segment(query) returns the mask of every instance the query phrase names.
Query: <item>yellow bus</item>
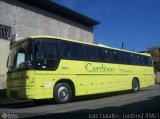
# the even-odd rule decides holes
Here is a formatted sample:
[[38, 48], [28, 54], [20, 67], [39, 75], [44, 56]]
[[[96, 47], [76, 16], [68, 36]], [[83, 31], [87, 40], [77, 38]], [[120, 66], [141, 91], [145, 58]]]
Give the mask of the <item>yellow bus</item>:
[[65, 103], [71, 101], [74, 96], [88, 95], [93, 94], [103, 93], [116, 91], [127, 90], [131, 90], [136, 93], [140, 88], [151, 86], [155, 84], [153, 67], [151, 55], [144, 53], [138, 53], [106, 46], [93, 44], [72, 40], [50, 36], [32, 36], [18, 41], [11, 46], [8, 60], [7, 87], [7, 96], [9, 97], [21, 99], [31, 99], [35, 100], [42, 99], [49, 99], [53, 98], [58, 103]]

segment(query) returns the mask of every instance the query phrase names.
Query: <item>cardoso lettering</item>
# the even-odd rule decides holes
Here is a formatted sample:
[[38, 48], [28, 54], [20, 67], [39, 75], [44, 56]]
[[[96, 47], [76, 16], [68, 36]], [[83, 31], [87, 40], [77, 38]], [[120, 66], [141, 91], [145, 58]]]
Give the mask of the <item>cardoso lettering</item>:
[[102, 64], [99, 66], [93, 66], [92, 63], [88, 63], [88, 65], [87, 63], [85, 67], [88, 72], [114, 72], [115, 70], [115, 69], [111, 67], [107, 67], [103, 64]]

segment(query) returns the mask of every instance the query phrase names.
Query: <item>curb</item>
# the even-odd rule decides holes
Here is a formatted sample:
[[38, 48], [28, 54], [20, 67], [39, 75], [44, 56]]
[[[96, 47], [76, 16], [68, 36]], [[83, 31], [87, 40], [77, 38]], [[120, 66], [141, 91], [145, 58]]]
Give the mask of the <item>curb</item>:
[[23, 100], [17, 100], [9, 98], [0, 98], [0, 105], [6, 105], [18, 103], [24, 103], [29, 101]]
[[9, 103], [7, 102], [12, 102], [14, 101], [8, 98], [0, 98], [0, 105], [7, 104]]

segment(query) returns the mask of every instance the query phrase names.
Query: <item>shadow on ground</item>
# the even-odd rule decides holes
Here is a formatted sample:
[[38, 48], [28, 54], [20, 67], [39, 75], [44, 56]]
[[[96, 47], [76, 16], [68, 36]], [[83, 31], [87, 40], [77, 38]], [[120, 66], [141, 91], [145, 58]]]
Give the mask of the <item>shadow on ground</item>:
[[[16, 103], [12, 102], [8, 102], [3, 104], [0, 104], [0, 108], [10, 109], [14, 109], [25, 108], [32, 107], [51, 105], [57, 105], [54, 100], [50, 99], [51, 100], [43, 100], [33, 101], [35, 102], [31, 101], [27, 101], [21, 102], [21, 99], [18, 103], [18, 100]], [[72, 101], [75, 102], [82, 102], [88, 100], [93, 100], [102, 98], [111, 97], [115, 96], [128, 94], [132, 92], [130, 91], [120, 91], [116, 92], [107, 93], [99, 94], [85, 96], [81, 96], [77, 97]], [[139, 90], [141, 91], [145, 91], [143, 90]], [[146, 92], [146, 90], [147, 90], [149, 89], [145, 89]]]
[[158, 117], [160, 113], [160, 96], [154, 96], [156, 97], [152, 97], [147, 100], [134, 103], [120, 106], [121, 107], [108, 107], [93, 109], [86, 109], [75, 111], [74, 111], [67, 113], [51, 114], [39, 116], [37, 116], [26, 118], [29, 119], [36, 119], [34, 118], [43, 119], [86, 119], [93, 118], [91, 119], [100, 118], [106, 118], [107, 114], [109, 116], [115, 116], [112, 118], [116, 118], [123, 119], [123, 117], [125, 113], [127, 117], [127, 114], [137, 114], [137, 119], [142, 119], [141, 115], [144, 118], [152, 118], [156, 119], [160, 118]]
[[[156, 118], [157, 114], [155, 113], [160, 113], [160, 96], [157, 96], [149, 98], [146, 100], [129, 104], [120, 106], [118, 107], [114, 107], [110, 106], [101, 108], [93, 109], [84, 109], [76, 111], [73, 111], [65, 113], [56, 113], [44, 115], [39, 116], [29, 117], [26, 119], [33, 119], [37, 118], [42, 119], [64, 119], [82, 119], [95, 118], [107, 118], [106, 115], [107, 114], [111, 114], [108, 116], [116, 116], [112, 118], [116, 118], [123, 119], [123, 113], [127, 114], [128, 113], [132, 114], [133, 113], [141, 113], [139, 114], [146, 113], [152, 113], [151, 117], [152, 116], [154, 116], [154, 119], [158, 119]], [[43, 100], [38, 104], [36, 104], [32, 102], [21, 103], [5, 104], [0, 105], [0, 108], [11, 109], [21, 109], [30, 107], [34, 107], [50, 105], [57, 105], [55, 102], [47, 100]], [[103, 94], [87, 96], [82, 96], [75, 99], [74, 102], [82, 102], [88, 100], [92, 100], [109, 97], [120, 95], [124, 95], [130, 93], [129, 91], [123, 91], [121, 92], [107, 93]], [[20, 117], [23, 117], [23, 114], [20, 114]], [[141, 90], [142, 93], [145, 90]], [[145, 91], [147, 90], [146, 88]], [[39, 107], [42, 108], [44, 107]], [[27, 115], [26, 113], [25, 115]], [[145, 116], [144, 114], [143, 116]], [[112, 115], [113, 114], [115, 115]]]

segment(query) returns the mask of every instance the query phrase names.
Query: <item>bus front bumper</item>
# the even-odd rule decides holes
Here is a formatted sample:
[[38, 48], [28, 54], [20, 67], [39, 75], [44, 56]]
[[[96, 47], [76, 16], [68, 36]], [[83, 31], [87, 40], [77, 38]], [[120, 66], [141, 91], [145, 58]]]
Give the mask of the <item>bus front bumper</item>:
[[34, 92], [31, 87], [22, 87], [24, 88], [20, 87], [22, 88], [8, 88], [7, 91], [7, 97], [17, 99], [34, 99]]

